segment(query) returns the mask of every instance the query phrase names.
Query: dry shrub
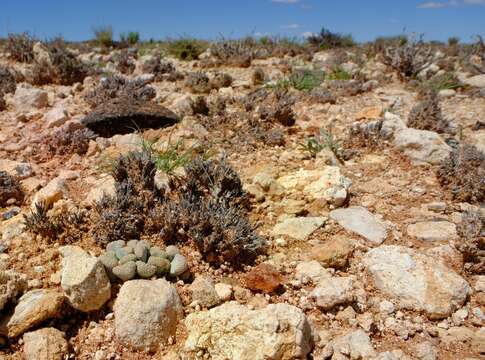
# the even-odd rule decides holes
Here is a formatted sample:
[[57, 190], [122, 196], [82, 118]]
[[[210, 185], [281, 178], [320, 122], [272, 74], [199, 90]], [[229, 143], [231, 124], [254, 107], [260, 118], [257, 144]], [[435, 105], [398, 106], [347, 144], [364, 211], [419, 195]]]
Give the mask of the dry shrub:
[[120, 76], [110, 76], [101, 80], [99, 85], [93, 90], [85, 95], [84, 99], [93, 108], [107, 102], [112, 99], [117, 98], [125, 97], [136, 100], [145, 101], [151, 100], [156, 96], [156, 92], [154, 88], [148, 85], [147, 80], [138, 79], [130, 80]]
[[197, 248], [205, 260], [213, 265], [218, 266], [226, 262], [236, 266], [252, 261], [262, 249], [264, 241], [256, 234], [246, 218], [247, 197], [242, 189], [242, 184], [237, 174], [225, 161], [205, 160], [198, 158], [185, 167], [185, 175], [170, 178], [169, 187], [163, 195], [154, 185], [155, 163], [147, 150], [119, 157], [113, 168], [112, 174], [116, 181], [116, 193], [112, 196], [104, 196], [93, 208], [91, 219], [93, 226], [90, 232], [97, 241], [104, 244], [113, 240], [138, 238], [142, 235], [151, 236], [165, 243], [191, 243]]
[[422, 94], [421, 93], [422, 100], [415, 105], [411, 110], [409, 115], [407, 124], [408, 126], [416, 129], [434, 131], [440, 133], [453, 133], [449, 123], [443, 116], [439, 104], [439, 100], [436, 92], [432, 90], [429, 90]]
[[243, 40], [235, 40], [223, 39], [219, 41], [212, 44], [210, 48], [210, 52], [212, 56], [219, 60], [223, 63], [230, 66], [241, 67], [248, 67], [251, 65], [251, 61], [253, 57], [253, 51], [249, 45]]
[[125, 156], [120, 156], [113, 166], [111, 173], [116, 182], [114, 195], [105, 195], [94, 205], [92, 213], [92, 221], [93, 225], [92, 232], [94, 239], [98, 242], [105, 244], [111, 241], [122, 239], [126, 240], [139, 238], [144, 229], [146, 214], [161, 200], [161, 195], [154, 186], [155, 164], [148, 151], [132, 152]]
[[344, 143], [344, 147], [347, 149], [354, 149], [365, 148], [373, 150], [379, 148], [383, 146], [384, 140], [381, 135], [381, 131], [383, 120], [376, 120], [368, 123], [356, 122], [351, 125], [348, 136]]
[[24, 195], [19, 182], [16, 178], [10, 175], [4, 171], [0, 171], [0, 207], [6, 206], [8, 200], [13, 199], [20, 203], [23, 201]]
[[203, 72], [199, 71], [195, 72], [189, 73], [185, 81], [185, 85], [189, 88], [191, 92], [196, 93], [209, 93], [211, 89], [210, 78]]
[[147, 60], [144, 64], [144, 71], [153, 74], [156, 81], [161, 81], [165, 80], [170, 81], [175, 81], [183, 79], [183, 74], [177, 71], [175, 65], [170, 61], [161, 59], [160, 55], [155, 55]]
[[408, 79], [414, 79], [419, 73], [422, 70], [427, 66], [432, 59], [432, 48], [425, 45], [422, 41], [418, 41], [414, 39], [409, 39], [405, 43], [395, 47], [388, 47], [385, 52], [383, 59], [384, 63], [390, 66], [397, 71], [401, 79], [405, 80]]
[[42, 138], [38, 154], [50, 157], [57, 155], [61, 156], [73, 154], [83, 155], [87, 152], [89, 145], [89, 141], [96, 138], [95, 133], [86, 128], [82, 128], [71, 130], [65, 127], [60, 128], [55, 130], [50, 134]]
[[71, 85], [77, 82], [82, 82], [91, 72], [88, 66], [81, 62], [74, 53], [69, 50], [62, 39], [57, 39], [44, 45], [49, 57], [49, 60], [43, 59], [36, 59], [32, 66], [31, 73], [28, 77], [28, 81], [35, 85], [57, 84], [60, 85]]
[[443, 187], [450, 191], [452, 196], [455, 200], [473, 203], [482, 203], [485, 199], [485, 154], [479, 150], [474, 146], [466, 144], [453, 149], [448, 158], [443, 160], [438, 170], [438, 177], [440, 182]]
[[79, 241], [82, 237], [86, 230], [85, 213], [76, 209], [65, 211], [59, 211], [49, 210], [47, 205], [43, 202], [34, 204], [34, 207], [28, 215], [23, 215], [25, 224], [27, 231], [37, 235], [50, 242], [54, 242], [64, 244], [71, 244]]
[[462, 220], [457, 229], [459, 235], [462, 240], [459, 246], [459, 250], [463, 253], [464, 260], [467, 264], [467, 268], [470, 272], [478, 274], [485, 274], [485, 215], [479, 210], [470, 209], [462, 213]]
[[264, 83], [266, 77], [264, 71], [260, 68], [256, 68], [252, 73], [252, 81], [253, 85], [260, 85]]
[[7, 38], [6, 49], [11, 59], [21, 62], [29, 63], [33, 61], [34, 57], [33, 48], [35, 41], [28, 33], [24, 33], [20, 34], [9, 34]]
[[132, 74], [135, 69], [136, 66], [134, 61], [127, 50], [123, 48], [117, 56], [116, 63], [117, 70], [123, 74], [127, 75]]
[[0, 94], [14, 93], [16, 89], [16, 81], [14, 73], [9, 69], [7, 67], [1, 66], [0, 67]]

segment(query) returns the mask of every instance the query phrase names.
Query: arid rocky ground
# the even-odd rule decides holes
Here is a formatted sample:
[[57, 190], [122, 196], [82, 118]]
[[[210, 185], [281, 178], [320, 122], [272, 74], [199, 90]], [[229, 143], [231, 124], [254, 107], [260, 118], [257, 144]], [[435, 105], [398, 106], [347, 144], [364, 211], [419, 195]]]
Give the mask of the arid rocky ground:
[[[14, 88], [4, 94], [5, 108], [0, 113], [0, 186], [0, 359], [315, 359], [373, 359], [386, 360], [483, 359], [485, 355], [484, 193], [485, 189], [485, 76], [471, 70], [466, 61], [485, 69], [485, 55], [468, 54], [464, 58], [435, 47], [422, 70], [411, 79], [402, 76], [378, 54], [364, 54], [362, 49], [338, 49], [299, 54], [267, 54], [231, 62], [213, 61], [209, 50], [193, 61], [155, 57], [156, 47], [140, 57], [128, 52], [134, 72], [121, 75], [119, 50], [76, 50], [73, 56], [98, 70], [72, 85], [58, 85], [59, 81], [44, 81], [42, 85], [29, 84], [35, 64], [47, 62], [47, 69], [55, 68], [45, 47], [34, 46], [34, 64], [12, 60], [5, 49], [0, 55], [0, 65], [15, 74]], [[162, 248], [173, 242], [188, 263], [188, 270], [179, 276], [119, 281], [100, 259], [109, 240], [132, 239], [133, 230], [139, 238]], [[228, 207], [221, 213], [203, 206], [182, 210], [184, 199], [198, 184], [186, 168], [197, 156], [230, 165], [240, 177], [245, 194], [235, 193], [240, 187], [230, 171], [213, 177], [208, 186], [210, 200]], [[123, 176], [117, 157], [144, 150], [152, 156], [156, 168], [129, 168]], [[432, 95], [421, 89], [450, 74], [457, 83], [436, 85]], [[138, 196], [120, 189], [128, 177]], [[123, 195], [140, 203], [120, 204]], [[175, 203], [172, 213], [163, 206], [163, 201]], [[206, 225], [217, 220], [223, 224], [207, 230]], [[219, 240], [235, 248], [220, 250]], [[245, 226], [231, 216], [248, 218]], [[261, 239], [265, 246], [247, 250]], [[152, 197], [159, 187], [165, 194]], [[138, 178], [153, 184], [138, 185]], [[34, 207], [42, 203], [46, 214]], [[475, 147], [463, 156], [465, 146]], [[411, 110], [424, 101], [423, 109]], [[231, 214], [232, 205], [242, 210]], [[148, 121], [154, 129], [143, 129]], [[243, 199], [245, 205], [231, 203]]]

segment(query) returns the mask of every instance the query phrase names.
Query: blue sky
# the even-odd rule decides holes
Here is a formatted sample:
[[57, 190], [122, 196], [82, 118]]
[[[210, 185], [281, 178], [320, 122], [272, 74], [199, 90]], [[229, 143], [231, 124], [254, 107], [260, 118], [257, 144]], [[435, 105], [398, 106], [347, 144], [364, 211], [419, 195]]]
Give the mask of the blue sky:
[[357, 41], [371, 40], [380, 35], [392, 35], [411, 32], [424, 33], [426, 39], [445, 40], [450, 36], [458, 36], [463, 41], [470, 41], [474, 34], [485, 36], [485, 0], [445, 0], [433, 1], [401, 0], [175, 0], [40, 0], [0, 0], [0, 36], [4, 37], [7, 33], [28, 31], [41, 39], [51, 38], [59, 34], [70, 40], [84, 40], [92, 37], [92, 27], [111, 24], [116, 36], [121, 32], [132, 30], [139, 31], [142, 39], [174, 37], [189, 35], [207, 39], [214, 39], [220, 37], [238, 37], [246, 35], [277, 35], [300, 36], [312, 32], [316, 32], [323, 26], [337, 32], [351, 33]]

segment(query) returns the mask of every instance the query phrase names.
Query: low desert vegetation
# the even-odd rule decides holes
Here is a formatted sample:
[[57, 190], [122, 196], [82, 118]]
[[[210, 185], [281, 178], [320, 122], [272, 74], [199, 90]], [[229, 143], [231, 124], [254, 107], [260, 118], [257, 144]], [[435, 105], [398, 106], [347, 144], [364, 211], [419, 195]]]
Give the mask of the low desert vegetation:
[[[227, 340], [212, 339], [192, 353], [186, 349], [194, 330], [190, 319], [199, 318], [201, 324], [227, 306], [241, 309], [235, 319], [246, 327], [247, 314], [270, 312], [285, 329], [277, 332], [283, 346], [261, 357], [321, 359], [349, 357], [348, 339], [357, 338], [370, 353], [363, 358], [411, 357], [436, 354], [447, 359], [480, 358], [483, 334], [478, 330], [483, 324], [485, 253], [484, 208], [485, 199], [484, 104], [485, 43], [480, 36], [471, 43], [453, 37], [441, 43], [406, 34], [379, 38], [365, 44], [357, 43], [352, 36], [325, 28], [309, 37], [250, 36], [204, 40], [188, 36], [172, 39], [142, 39], [137, 31], [122, 32], [114, 41], [112, 26], [96, 27], [93, 39], [83, 42], [37, 39], [27, 33], [10, 35], [0, 43], [0, 286], [0, 321], [7, 326], [0, 333], [0, 358], [20, 358], [29, 353], [29, 336], [41, 338], [40, 347], [57, 347], [42, 337], [42, 331], [62, 332], [62, 358], [118, 357], [139, 358], [239, 358], [239, 354], [221, 354], [213, 347]], [[30, 335], [11, 335], [12, 319], [20, 317], [31, 296], [58, 296], [60, 304], [44, 318], [24, 330]], [[145, 307], [157, 310], [157, 316], [146, 315], [145, 308], [119, 301], [127, 287], [136, 286], [166, 288], [173, 301], [136, 292]], [[118, 333], [124, 309], [139, 325], [140, 338], [128, 342]], [[75, 271], [76, 287], [89, 289], [73, 301], [73, 292], [66, 287], [70, 261], [93, 267], [94, 271]], [[75, 301], [97, 298], [102, 287], [106, 297], [96, 310], [85, 311], [75, 307]], [[145, 351], [144, 341], [172, 327], [160, 350]], [[275, 329], [256, 329], [251, 322], [248, 328], [263, 340]], [[158, 317], [161, 303], [178, 315]], [[438, 277], [441, 288], [436, 302], [434, 282]], [[365, 226], [356, 230], [354, 220], [362, 217]], [[394, 279], [413, 279], [396, 288]], [[173, 327], [162, 322], [174, 316]], [[406, 307], [404, 318], [396, 310]], [[294, 321], [279, 318], [288, 313]], [[311, 334], [324, 334], [319, 341]], [[413, 282], [425, 285], [416, 290]]]
[[108, 47], [110, 47], [114, 45], [113, 34], [113, 28], [110, 26], [96, 26], [98, 27], [93, 27], [92, 31], [93, 31], [95, 43], [99, 46]]

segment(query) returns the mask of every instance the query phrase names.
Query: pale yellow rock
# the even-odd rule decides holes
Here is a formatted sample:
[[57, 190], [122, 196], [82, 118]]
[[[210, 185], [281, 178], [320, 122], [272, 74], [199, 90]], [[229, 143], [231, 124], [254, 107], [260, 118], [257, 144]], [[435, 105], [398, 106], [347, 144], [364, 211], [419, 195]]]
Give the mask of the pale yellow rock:
[[44, 187], [35, 194], [32, 201], [31, 208], [34, 209], [36, 204], [40, 204], [42, 203], [48, 208], [54, 204], [54, 203], [63, 198], [65, 193], [67, 193], [66, 180], [60, 177], [57, 177], [52, 180]]

